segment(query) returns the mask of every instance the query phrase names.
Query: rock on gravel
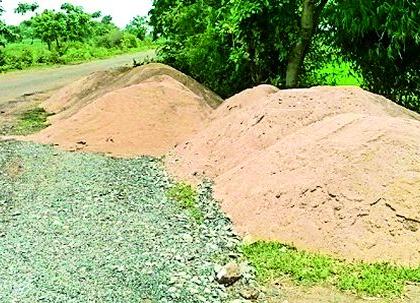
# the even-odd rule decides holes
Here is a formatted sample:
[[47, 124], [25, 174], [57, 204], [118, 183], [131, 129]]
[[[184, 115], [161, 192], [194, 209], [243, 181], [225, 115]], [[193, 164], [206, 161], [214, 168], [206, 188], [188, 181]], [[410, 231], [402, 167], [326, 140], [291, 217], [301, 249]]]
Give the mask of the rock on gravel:
[[218, 282], [224, 285], [228, 286], [232, 285], [239, 280], [242, 276], [242, 274], [240, 266], [235, 262], [231, 262], [218, 269], [217, 272], [216, 278]]

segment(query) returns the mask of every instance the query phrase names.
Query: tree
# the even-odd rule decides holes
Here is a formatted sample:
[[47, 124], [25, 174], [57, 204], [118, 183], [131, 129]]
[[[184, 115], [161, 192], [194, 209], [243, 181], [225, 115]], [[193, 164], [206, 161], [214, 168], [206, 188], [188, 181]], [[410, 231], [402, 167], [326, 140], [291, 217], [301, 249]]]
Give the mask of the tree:
[[101, 39], [105, 36], [114, 31], [118, 31], [118, 27], [112, 22], [112, 17], [109, 15], [107, 15], [102, 17], [102, 19], [98, 22], [94, 22], [93, 27], [93, 36], [100, 40]]
[[67, 35], [66, 26], [66, 19], [63, 13], [57, 12], [53, 10], [45, 10], [45, 11], [37, 15], [31, 19], [32, 25], [34, 32], [35, 37], [39, 38], [48, 45], [48, 49], [51, 50], [52, 48], [52, 43], [56, 42], [55, 43], [58, 50], [61, 48], [61, 40], [64, 40]]
[[[309, 41], [315, 35], [315, 30], [311, 31], [309, 36], [302, 28], [302, 17], [301, 13], [303, 0], [268, 0], [264, 1], [250, 0], [224, 0], [220, 1], [208, 0], [197, 1], [191, 0], [178, 0], [174, 1], [160, 0], [155, 0], [154, 8], [151, 12], [151, 24], [154, 29], [154, 35], [165, 38], [165, 43], [160, 52], [163, 60], [188, 73], [209, 86], [223, 96], [229, 96], [240, 90], [259, 83], [268, 82], [285, 87], [289, 63], [295, 63], [295, 70], [289, 69], [289, 73], [296, 71], [296, 78], [300, 78], [301, 64], [309, 48]], [[299, 46], [295, 55], [291, 56], [295, 44]], [[205, 61], [211, 62], [205, 66], [199, 61]], [[305, 39], [301, 39], [303, 31]]]
[[313, 0], [304, 0], [302, 4], [301, 23], [300, 32], [297, 41], [291, 51], [289, 57], [286, 78], [286, 87], [297, 87], [299, 79], [300, 71], [304, 62], [307, 53], [312, 41], [314, 35], [318, 28], [320, 16], [328, 0], [323, 0], [319, 1]]
[[126, 27], [126, 30], [130, 33], [137, 37], [138, 39], [143, 40], [144, 40], [148, 32], [148, 22], [147, 17], [141, 16], [135, 16]]
[[331, 32], [330, 43], [341, 49], [342, 53], [349, 61], [353, 62], [364, 78], [364, 86], [370, 90], [388, 97], [409, 108], [420, 112], [420, 2], [408, 0], [357, 1], [351, 0], [342, 0], [338, 1], [332, 1], [326, 9], [326, 14], [329, 18], [332, 28]]
[[19, 14], [24, 15], [29, 12], [34, 12], [39, 8], [39, 4], [35, 2], [36, 3], [19, 3], [16, 9], [15, 8], [15, 13]]
[[377, 93], [381, 93], [411, 108], [419, 110], [420, 90], [419, 48], [420, 42], [420, 2], [411, 0], [219, 0], [154, 0], [154, 7], [150, 13], [150, 22], [154, 29], [154, 37], [163, 37], [165, 42], [158, 52], [161, 59], [198, 79], [223, 96], [229, 96], [245, 88], [262, 83], [271, 83], [281, 87], [295, 87], [318, 84], [310, 81], [310, 72], [334, 60], [347, 60], [364, 76], [366, 87]]
[[[13, 32], [10, 29], [1, 18], [1, 17], [4, 12], [4, 10], [2, 4], [2, 0], [0, 0], [0, 51], [1, 51], [1, 48], [4, 47], [7, 41], [8, 40], [13, 38], [14, 36]], [[2, 56], [2, 54], [0, 52], [0, 57]], [[0, 60], [1, 62], [2, 60], [2, 58], [1, 57]]]
[[[34, 36], [40, 39], [48, 45], [50, 51], [54, 42], [58, 51], [63, 52], [62, 47], [65, 42], [72, 41], [84, 41], [90, 37], [95, 26], [94, 19], [98, 18], [102, 15], [99, 11], [92, 14], [85, 13], [82, 8], [65, 2], [61, 7], [61, 11], [49, 10], [45, 10], [41, 13], [38, 13], [30, 19], [30, 24], [34, 32]], [[30, 11], [36, 11], [39, 5], [35, 4], [30, 4], [20, 3], [16, 11], [24, 14]]]
[[93, 19], [99, 18], [101, 14], [100, 12], [96, 12], [92, 14], [85, 13], [82, 7], [76, 6], [66, 3], [61, 6], [61, 10], [64, 11], [66, 33], [65, 37], [63, 37], [65, 41], [84, 41], [90, 37], [93, 26]]

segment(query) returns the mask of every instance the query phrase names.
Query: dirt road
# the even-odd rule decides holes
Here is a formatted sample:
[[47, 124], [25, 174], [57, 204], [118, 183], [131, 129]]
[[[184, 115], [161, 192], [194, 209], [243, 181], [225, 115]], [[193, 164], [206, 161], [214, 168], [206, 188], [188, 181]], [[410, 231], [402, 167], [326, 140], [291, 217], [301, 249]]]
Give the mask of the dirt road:
[[0, 105], [13, 100], [25, 94], [46, 91], [58, 88], [67, 84], [79, 78], [96, 71], [103, 70], [132, 63], [132, 58], [140, 59], [140, 58], [153, 55], [155, 51], [145, 51], [140, 53], [127, 54], [107, 59], [99, 60], [76, 65], [70, 65], [24, 71], [11, 72], [4, 74], [0, 74]]

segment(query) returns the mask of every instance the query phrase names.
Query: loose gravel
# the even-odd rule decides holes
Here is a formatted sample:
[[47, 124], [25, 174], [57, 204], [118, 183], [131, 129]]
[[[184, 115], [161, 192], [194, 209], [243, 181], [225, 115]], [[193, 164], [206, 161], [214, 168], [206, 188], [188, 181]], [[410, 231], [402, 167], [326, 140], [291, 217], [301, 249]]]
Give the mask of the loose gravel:
[[205, 215], [204, 224], [198, 225], [181, 206], [166, 197], [165, 192], [173, 185], [158, 159], [143, 157], [129, 160], [112, 158], [99, 155], [57, 151], [53, 147], [21, 142], [0, 142], [0, 302], [78, 302], [125, 302], [229, 302], [238, 295], [228, 291], [216, 282], [214, 269], [217, 264], [222, 265], [230, 259], [238, 257], [237, 249], [238, 239], [232, 231], [230, 222], [225, 218], [212, 198], [210, 186], [205, 184], [199, 188], [198, 204]]

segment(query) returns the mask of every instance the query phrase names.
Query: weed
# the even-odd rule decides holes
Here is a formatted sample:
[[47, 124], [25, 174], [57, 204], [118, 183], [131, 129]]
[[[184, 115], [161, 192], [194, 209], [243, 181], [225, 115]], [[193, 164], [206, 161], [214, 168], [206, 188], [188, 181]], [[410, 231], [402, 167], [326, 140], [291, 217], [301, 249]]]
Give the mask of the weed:
[[298, 284], [303, 284], [310, 285], [322, 283], [332, 284], [341, 290], [349, 291], [354, 293], [374, 296], [389, 297], [397, 296], [403, 293], [405, 284], [409, 282], [416, 283], [420, 283], [420, 267], [416, 268], [410, 268], [384, 263], [374, 263], [370, 264], [360, 262], [352, 263], [315, 253], [306, 252], [298, 250], [292, 247], [275, 242], [259, 242], [248, 245], [243, 245], [242, 250], [245, 255], [256, 268], [258, 278], [262, 281], [267, 281], [284, 277], [288, 277]]
[[31, 109], [21, 114], [18, 118], [16, 123], [13, 128], [13, 134], [18, 135], [25, 135], [33, 133], [41, 130], [49, 126], [47, 119], [51, 114], [46, 112], [43, 108], [37, 108]]
[[182, 208], [188, 210], [192, 218], [199, 224], [203, 223], [204, 216], [197, 204], [197, 198], [198, 194], [197, 193], [192, 186], [184, 183], [177, 183], [169, 189], [166, 194], [169, 199], [174, 200], [179, 203]]

